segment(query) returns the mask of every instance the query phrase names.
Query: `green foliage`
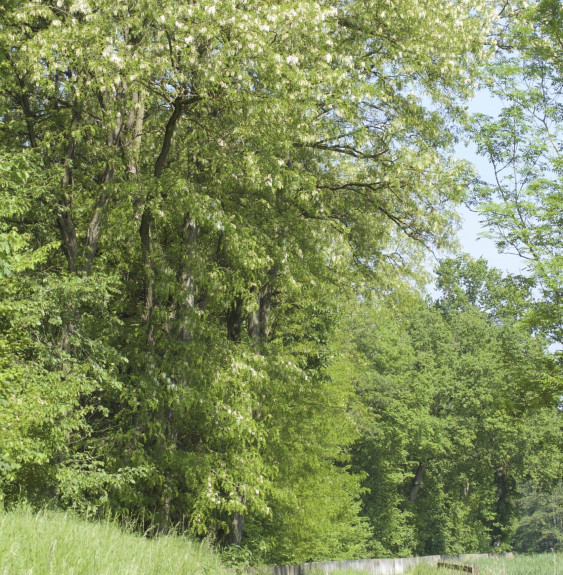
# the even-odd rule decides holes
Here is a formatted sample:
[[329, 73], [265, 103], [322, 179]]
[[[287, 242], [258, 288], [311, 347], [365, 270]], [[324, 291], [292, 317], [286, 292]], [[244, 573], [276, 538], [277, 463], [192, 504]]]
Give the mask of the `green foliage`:
[[[92, 341], [88, 332], [93, 316], [104, 318], [104, 308], [113, 288], [110, 278], [72, 279], [44, 276], [34, 277], [37, 270], [43, 267], [60, 243], [46, 238], [36, 238], [24, 221], [43, 197], [49, 176], [43, 173], [40, 160], [31, 152], [3, 158], [2, 166], [10, 176], [3, 179], [0, 221], [5, 246], [3, 263], [4, 275], [0, 284], [0, 414], [2, 421], [0, 491], [8, 500], [18, 495], [25, 484], [27, 497], [43, 497], [54, 492], [59, 470], [55, 462], [71, 465], [71, 445], [74, 439], [88, 433], [87, 417], [99, 408], [94, 404], [85, 404], [83, 400], [104, 385], [116, 384], [105, 366], [111, 359], [111, 351], [105, 348], [103, 339]], [[56, 333], [61, 334], [64, 319], [69, 313], [67, 301], [77, 297], [84, 302], [84, 313], [76, 322], [76, 330], [72, 338], [72, 345], [81, 348], [81, 354], [73, 357], [59, 347]]]
[[[449, 156], [464, 114], [461, 106], [492, 50], [484, 45], [496, 22], [496, 3], [489, 0], [383, 4], [377, 0], [275, 2], [226, 0], [117, 2], [13, 0], [0, 6], [0, 417], [0, 493], [8, 505], [22, 496], [102, 516], [108, 512], [134, 521], [144, 532], [168, 531], [175, 525], [223, 546], [234, 545], [232, 561], [289, 562], [363, 555], [375, 530], [375, 553], [485, 545], [492, 532], [505, 541], [514, 510], [490, 494], [512, 488], [522, 466], [516, 438], [529, 405], [543, 405], [557, 381], [540, 342], [505, 322], [499, 327], [450, 285], [457, 301], [438, 310], [402, 293], [383, 299], [350, 339], [341, 326], [349, 301], [391, 291], [398, 282], [424, 273], [424, 248], [446, 248], [452, 241], [455, 205], [464, 195], [472, 170]], [[525, 282], [516, 281], [492, 301], [498, 317], [510, 317], [516, 296], [528, 303]], [[417, 465], [429, 464], [416, 507], [404, 498]], [[472, 496], [467, 502], [454, 495], [469, 483]]]
[[501, 51], [490, 71], [491, 91], [502, 100], [504, 107], [497, 118], [479, 114], [472, 118], [470, 131], [481, 155], [487, 158], [495, 173], [494, 182], [481, 182], [473, 188], [471, 203], [483, 215], [485, 224], [500, 250], [517, 254], [524, 258], [537, 285], [535, 305], [528, 310], [528, 321], [537, 328], [546, 331], [555, 342], [561, 343], [561, 319], [563, 312], [561, 301], [561, 287], [563, 280], [563, 246], [561, 233], [563, 206], [561, 182], [563, 165], [561, 156], [562, 130], [561, 103], [563, 63], [560, 56], [561, 30], [557, 24], [561, 19], [561, 4], [548, 0], [535, 2], [519, 11], [502, 42], [515, 46], [512, 52]]
[[[497, 271], [490, 273], [481, 262], [467, 262], [463, 283], [453, 272], [457, 268], [453, 262], [446, 262], [438, 275], [445, 297], [434, 305], [407, 291], [396, 291], [377, 305], [361, 304], [346, 326], [351, 335], [353, 374], [360, 398], [369, 411], [364, 420], [362, 436], [354, 450], [355, 469], [367, 473], [364, 507], [373, 528], [376, 542], [374, 552], [381, 556], [398, 555], [452, 554], [467, 551], [485, 551], [509, 544], [517, 516], [518, 485], [524, 478], [560, 471], [557, 409], [559, 372], [556, 362], [546, 351], [546, 342], [534, 337], [522, 326], [509, 319], [503, 289], [509, 293], [518, 287], [508, 281], [504, 287], [498, 283]], [[554, 455], [549, 467], [535, 459], [538, 452]], [[538, 450], [539, 432], [545, 442]]]
[[563, 548], [563, 524], [561, 514], [563, 506], [563, 490], [561, 482], [549, 492], [541, 491], [530, 482], [522, 487], [522, 495], [520, 500], [521, 514], [520, 520], [514, 536], [514, 549], [520, 552], [531, 553], [545, 553], [551, 551], [561, 552]]

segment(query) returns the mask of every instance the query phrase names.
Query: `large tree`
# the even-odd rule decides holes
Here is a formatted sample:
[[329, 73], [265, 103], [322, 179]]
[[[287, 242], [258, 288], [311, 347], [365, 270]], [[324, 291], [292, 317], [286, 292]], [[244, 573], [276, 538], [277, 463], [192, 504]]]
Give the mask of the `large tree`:
[[[21, 154], [34, 164], [34, 178], [19, 178], [7, 191], [8, 199], [29, 193], [29, 200], [16, 210], [1, 211], [3, 233], [12, 233], [42, 254], [14, 278], [28, 287], [11, 293], [12, 308], [2, 307], [2, 333], [11, 334], [9, 310], [27, 305], [37, 310], [34, 321], [19, 324], [31, 351], [7, 356], [7, 370], [28, 361], [54, 381], [64, 403], [40, 390], [24, 395], [24, 380], [2, 392], [12, 415], [23, 400], [49, 406], [41, 425], [20, 425], [19, 434], [38, 446], [35, 460], [21, 447], [9, 457], [20, 462], [3, 476], [3, 491], [10, 500], [34, 484], [38, 497], [55, 496], [66, 504], [143, 517], [147, 528], [185, 522], [193, 532], [241, 544], [245, 519], [252, 529], [266, 529], [273, 508], [289, 550], [292, 512], [304, 506], [295, 494], [338, 492], [339, 512], [325, 495], [319, 517], [356, 550], [365, 538], [365, 528], [345, 510], [356, 508], [359, 481], [344, 470], [345, 452], [356, 431], [348, 411], [353, 388], [335, 386], [326, 373], [326, 349], [342, 300], [354, 290], [404, 273], [422, 247], [446, 243], [452, 206], [463, 194], [464, 168], [448, 159], [459, 99], [470, 95], [472, 82], [487, 52], [483, 44], [494, 19], [494, 2], [313, 2], [126, 0], [114, 2], [9, 0], [0, 7], [0, 147], [3, 155]], [[294, 560], [331, 553], [327, 528], [325, 544], [304, 546]], [[62, 421], [69, 423], [48, 451], [39, 441]]]

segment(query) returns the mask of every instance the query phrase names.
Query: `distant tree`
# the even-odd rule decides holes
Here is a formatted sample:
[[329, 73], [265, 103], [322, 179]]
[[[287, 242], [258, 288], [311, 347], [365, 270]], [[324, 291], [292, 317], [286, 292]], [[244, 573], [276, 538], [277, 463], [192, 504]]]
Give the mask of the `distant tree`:
[[358, 397], [368, 411], [353, 452], [354, 470], [366, 473], [364, 508], [374, 531], [374, 553], [400, 555], [458, 552], [509, 548], [518, 515], [518, 487], [527, 478], [557, 474], [561, 464], [557, 435], [558, 365], [546, 348], [547, 342], [509, 316], [522, 294], [509, 280], [503, 285], [496, 270], [488, 270], [484, 262], [467, 260], [464, 266], [453, 260], [444, 263], [439, 270], [439, 285], [445, 295], [435, 304], [406, 289], [395, 291], [376, 304], [361, 303], [346, 325], [351, 338], [343, 364], [350, 362], [348, 375], [356, 382]]
[[552, 551], [559, 552], [563, 551], [563, 488], [561, 484], [551, 491], [546, 493], [539, 490], [530, 483], [522, 485], [522, 495], [520, 501], [521, 516], [513, 538], [515, 550], [526, 553], [543, 553]]

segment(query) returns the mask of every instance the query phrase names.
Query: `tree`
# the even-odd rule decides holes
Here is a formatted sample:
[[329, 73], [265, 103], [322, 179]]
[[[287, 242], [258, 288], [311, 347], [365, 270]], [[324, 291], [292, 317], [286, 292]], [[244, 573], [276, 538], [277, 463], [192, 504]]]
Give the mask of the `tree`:
[[[341, 301], [368, 284], [383, 284], [417, 266], [422, 244], [444, 246], [450, 234], [450, 212], [465, 186], [465, 168], [447, 159], [455, 123], [459, 120], [458, 98], [469, 96], [472, 80], [487, 55], [482, 43], [495, 18], [493, 2], [429, 2], [423, 7], [406, 0], [384, 7], [374, 1], [327, 2], [129, 1], [101, 5], [89, 1], [11, 0], [0, 7], [0, 145], [4, 155], [28, 150], [41, 157], [42, 186], [32, 184], [37, 204], [19, 216], [18, 233], [31, 233], [30, 243], [54, 248], [20, 279], [29, 285], [30, 300], [45, 311], [40, 338], [55, 359], [45, 369], [64, 389], [70, 373], [77, 386], [67, 413], [77, 418], [67, 449], [45, 460], [53, 476], [51, 490], [63, 504], [143, 518], [143, 528], [164, 530], [182, 522], [193, 532], [229, 544], [244, 543], [244, 525], [267, 525], [271, 510], [288, 519], [300, 503], [287, 495], [300, 481], [288, 464], [292, 453], [302, 453], [298, 466], [309, 474], [300, 493], [306, 495], [316, 481], [321, 494], [338, 485], [341, 514], [325, 496], [320, 514], [360, 549], [366, 533], [355, 514], [359, 483], [342, 468], [355, 428], [347, 417], [329, 434], [326, 426], [350, 406], [350, 390], [340, 393], [326, 375], [326, 351]], [[326, 557], [329, 538], [320, 546], [304, 546], [302, 553]], [[52, 409], [59, 408], [56, 398], [38, 395]], [[23, 474], [16, 480], [24, 492], [30, 487]], [[25, 326], [24, 333], [33, 340], [34, 327]]]
[[506, 299], [498, 298], [504, 287], [498, 286], [490, 297], [483, 286], [495, 287], [498, 278], [496, 270], [489, 272], [482, 262], [467, 262], [462, 274], [451, 273], [459, 261], [447, 261], [439, 270], [439, 284], [445, 296], [434, 304], [408, 289], [394, 291], [376, 305], [361, 303], [347, 326], [351, 333], [351, 360], [359, 397], [369, 412], [353, 451], [354, 470], [365, 473], [368, 492], [363, 496], [364, 508], [374, 531], [375, 553], [401, 555], [461, 552], [508, 548], [518, 515], [518, 487], [523, 480], [544, 473], [546, 462], [533, 461], [537, 452], [553, 454], [549, 466], [556, 477], [561, 461], [556, 438], [558, 390], [556, 361], [546, 351], [546, 344], [508, 316]]
[[500, 250], [518, 254], [528, 262], [528, 268], [537, 283], [539, 298], [529, 317], [532, 323], [550, 334], [554, 342], [561, 343], [563, 260], [562, 226], [563, 200], [561, 183], [563, 166], [561, 154], [562, 132], [561, 97], [563, 86], [561, 82], [562, 62], [560, 58], [562, 9], [557, 1], [543, 0], [521, 9], [510, 26], [504, 43], [512, 46], [512, 51], [502, 51], [492, 67], [490, 78], [492, 93], [499, 97], [505, 106], [497, 119], [477, 113], [472, 120], [470, 133], [477, 144], [479, 153], [486, 157], [494, 169], [495, 179], [489, 183], [482, 182], [473, 189], [471, 203], [483, 216], [485, 224]]
[[539, 491], [529, 482], [522, 487], [523, 493], [520, 505], [522, 506], [522, 515], [514, 536], [515, 549], [520, 552], [533, 553], [560, 552], [563, 546], [563, 529], [561, 517], [562, 500], [561, 485], [559, 485], [549, 493]]
[[[93, 461], [89, 452], [74, 451], [73, 443], [93, 432], [89, 419], [104, 408], [96, 401], [96, 394], [104, 387], [118, 386], [113, 367], [120, 358], [98, 330], [96, 342], [91, 340], [93, 317], [109, 325], [116, 320], [108, 315], [107, 305], [114, 288], [110, 277], [65, 280], [53, 275], [35, 276], [61, 247], [54, 237], [38, 228], [33, 219], [41, 217], [50, 177], [38, 155], [30, 150], [1, 156], [2, 168], [0, 222], [0, 241], [2, 249], [0, 292], [0, 370], [2, 383], [0, 389], [0, 413], [2, 421], [2, 437], [0, 441], [0, 496], [8, 502], [18, 497], [25, 485], [25, 496], [30, 501], [40, 501], [56, 495], [69, 501], [79, 482], [99, 496], [101, 486], [110, 481], [118, 481]], [[60, 343], [63, 325], [69, 314], [67, 302], [77, 297], [82, 301], [82, 317], [76, 318], [72, 344], [81, 351], [71, 355]]]

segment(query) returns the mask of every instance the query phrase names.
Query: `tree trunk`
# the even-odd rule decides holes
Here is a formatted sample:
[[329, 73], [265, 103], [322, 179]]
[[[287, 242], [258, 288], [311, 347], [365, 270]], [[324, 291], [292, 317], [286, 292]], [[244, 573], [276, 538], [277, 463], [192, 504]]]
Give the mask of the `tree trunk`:
[[241, 338], [242, 326], [242, 302], [241, 298], [236, 298], [226, 315], [227, 336], [230, 341], [239, 342]]
[[[259, 289], [255, 287], [252, 291], [257, 299], [258, 308], [248, 314], [247, 321], [247, 331], [250, 338], [258, 347], [259, 351], [267, 340], [270, 332], [270, 314], [272, 295], [273, 291], [272, 287], [272, 283], [277, 275], [277, 267], [275, 266], [268, 271], [268, 279]], [[244, 514], [237, 512], [231, 515], [230, 522], [230, 529], [227, 540], [227, 545], [240, 545], [242, 541], [244, 525]], [[234, 342], [239, 340], [242, 321], [241, 314], [242, 302], [238, 299], [227, 317], [227, 327], [229, 335], [235, 336]], [[241, 503], [246, 504], [246, 497], [239, 494]]]
[[[154, 297], [154, 274], [155, 272], [151, 249], [151, 233], [152, 213], [150, 203], [152, 199], [152, 193], [149, 191], [145, 200], [145, 205], [142, 216], [139, 231], [145, 270], [145, 321], [147, 325], [147, 333], [146, 340], [149, 347], [153, 347], [155, 342], [153, 321]], [[173, 111], [167, 123], [161, 149], [154, 166], [154, 177], [159, 180], [166, 164], [171, 147], [172, 139], [178, 122], [181, 116], [183, 109], [183, 100], [178, 97], [174, 102], [173, 107]]]
[[268, 280], [258, 289], [254, 289], [257, 299], [258, 306], [256, 310], [249, 313], [248, 318], [248, 333], [251, 339], [258, 343], [265, 343], [270, 334], [270, 315], [272, 296], [272, 283], [276, 277], [278, 272], [277, 266], [273, 266], [268, 272]]
[[510, 491], [510, 480], [502, 466], [497, 471], [495, 480], [497, 500], [496, 507], [495, 519], [492, 530], [492, 543], [494, 548], [498, 548], [506, 538], [506, 529], [509, 524], [511, 518], [510, 499], [509, 495]]
[[[230, 546], [234, 545], [241, 546], [244, 524], [244, 515], [239, 513], [234, 513], [231, 517], [231, 524], [227, 542], [227, 543]], [[242, 502], [245, 503], [245, 498], [242, 498]]]
[[410, 494], [410, 502], [414, 504], [420, 487], [421, 486], [425, 470], [427, 466], [427, 461], [419, 464], [411, 487]]

